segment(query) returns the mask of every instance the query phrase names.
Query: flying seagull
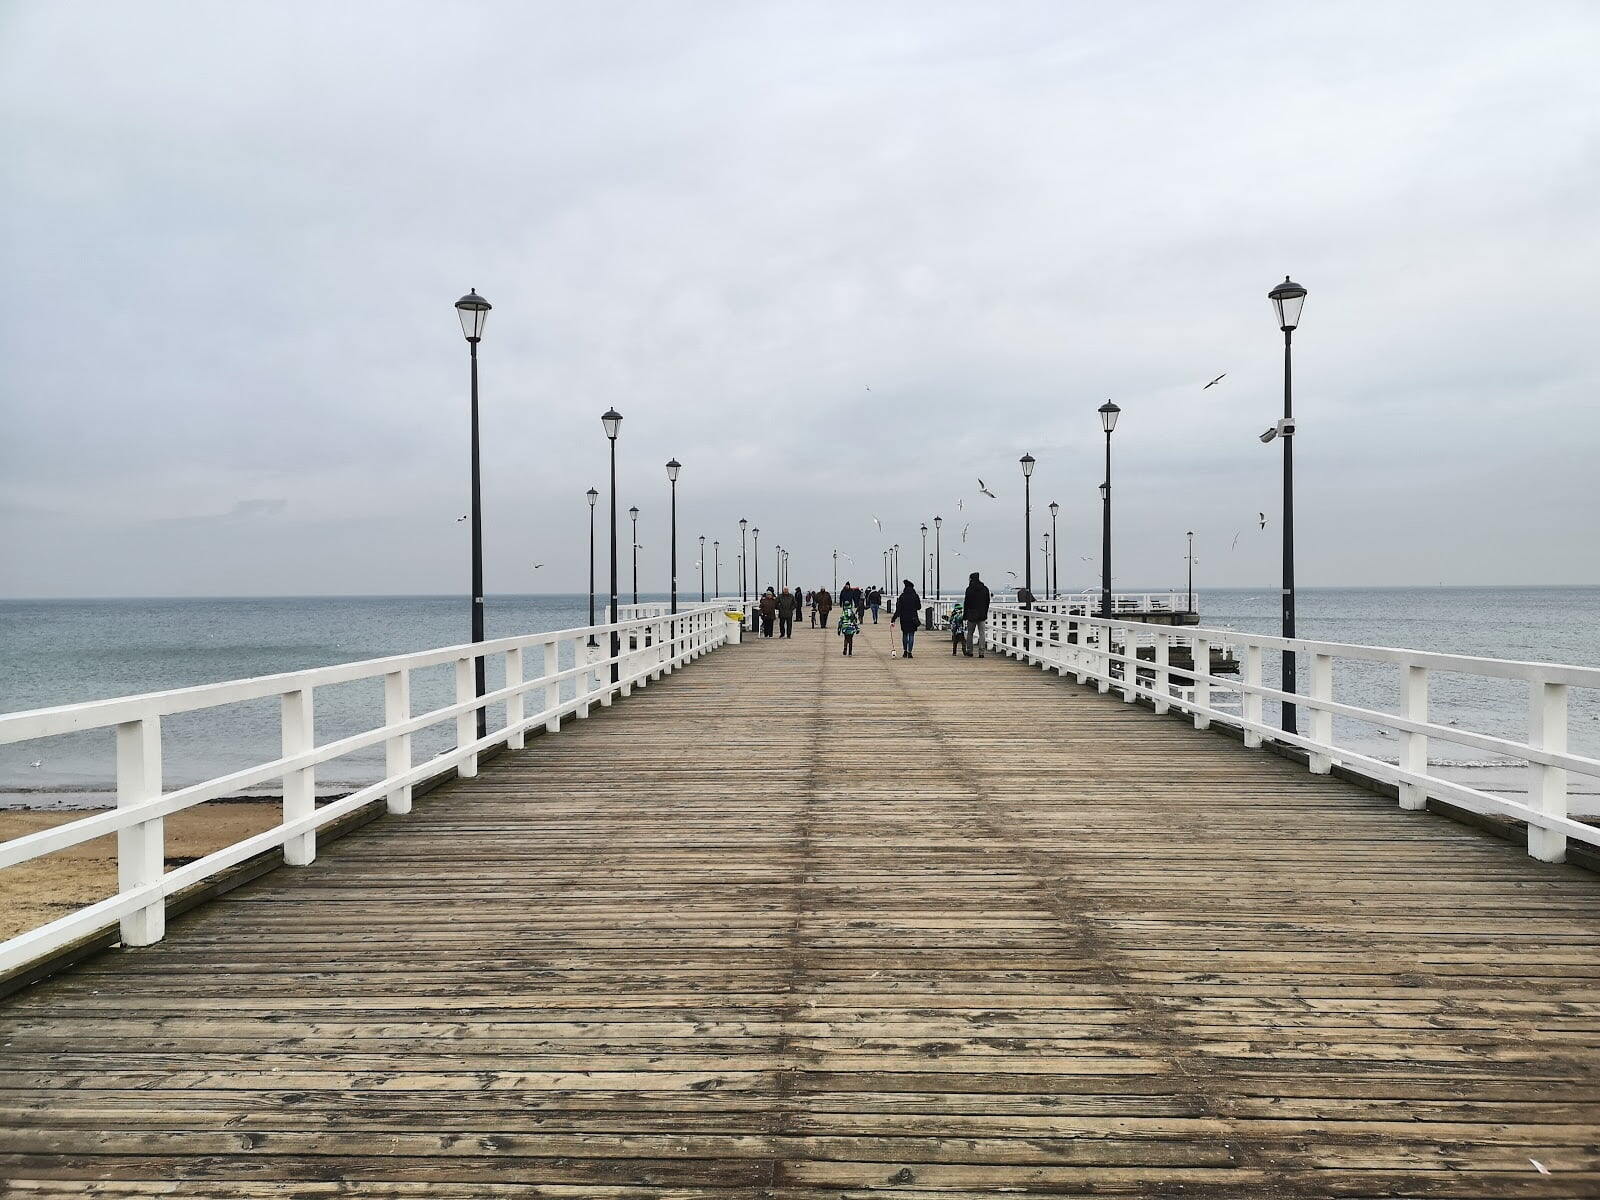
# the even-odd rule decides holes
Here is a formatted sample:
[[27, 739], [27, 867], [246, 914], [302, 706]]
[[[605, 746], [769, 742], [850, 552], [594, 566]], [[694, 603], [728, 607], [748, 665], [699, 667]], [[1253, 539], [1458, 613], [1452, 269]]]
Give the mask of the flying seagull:
[[1018, 578], [1018, 573], [1013, 570], [1009, 570], [1005, 573], [1013, 578]]
[[964, 510], [964, 498], [958, 498], [958, 510]]
[[964, 524], [962, 532], [962, 542], [965, 543], [967, 539], [969, 528], [970, 530], [970, 523]]
[[1238, 540], [1241, 535], [1237, 530], [1230, 546], [1230, 550], [1236, 549]]
[[987, 488], [981, 477], [978, 481], [980, 493], [992, 499], [997, 498], [993, 492]]
[[28, 764], [32, 768], [37, 769], [42, 767], [42, 760], [34, 760]]
[[881, 522], [874, 514], [872, 518], [877, 529], [881, 532], [882, 529]]
[[871, 391], [870, 385], [864, 385], [867, 391]]
[[542, 563], [535, 563], [531, 565], [533, 565], [533, 569], [538, 570], [536, 569], [541, 569], [544, 564]]
[[1203, 387], [1202, 390], [1206, 390], [1220, 382], [1227, 375], [1224, 373], [1219, 375]]
[[468, 515], [461, 515], [456, 518], [457, 523], [468, 520]]
[[1260, 528], [1264, 530], [1267, 524], [1267, 519], [1265, 513], [1258, 511], [1258, 519]]

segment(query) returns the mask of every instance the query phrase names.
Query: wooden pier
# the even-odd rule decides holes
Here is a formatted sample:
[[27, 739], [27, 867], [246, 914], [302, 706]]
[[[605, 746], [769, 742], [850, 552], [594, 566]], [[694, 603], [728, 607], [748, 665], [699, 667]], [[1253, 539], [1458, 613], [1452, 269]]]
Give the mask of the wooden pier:
[[0, 1004], [0, 1191], [17, 1196], [803, 1197], [1051, 1195], [1153, 1197], [1589, 1197], [1600, 1195], [1600, 879], [1423, 813], [1005, 658], [953, 659], [943, 637], [927, 637], [913, 662], [889, 658], [889, 627], [869, 624], [848, 660], [830, 632], [728, 648], [497, 760], [331, 846], [312, 866], [277, 871], [173, 922], [164, 942], [106, 953]]

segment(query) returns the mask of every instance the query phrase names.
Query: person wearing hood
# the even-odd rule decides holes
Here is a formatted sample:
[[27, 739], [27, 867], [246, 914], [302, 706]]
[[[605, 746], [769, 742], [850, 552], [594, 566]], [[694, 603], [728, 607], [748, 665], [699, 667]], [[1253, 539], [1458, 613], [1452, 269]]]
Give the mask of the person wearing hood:
[[772, 638], [774, 623], [778, 610], [777, 600], [773, 588], [769, 587], [760, 599], [759, 610], [761, 621], [761, 635], [765, 638]]
[[903, 590], [897, 599], [891, 619], [891, 624], [898, 624], [901, 632], [904, 658], [912, 659], [915, 635], [921, 623], [921, 600], [910, 579], [904, 581]]

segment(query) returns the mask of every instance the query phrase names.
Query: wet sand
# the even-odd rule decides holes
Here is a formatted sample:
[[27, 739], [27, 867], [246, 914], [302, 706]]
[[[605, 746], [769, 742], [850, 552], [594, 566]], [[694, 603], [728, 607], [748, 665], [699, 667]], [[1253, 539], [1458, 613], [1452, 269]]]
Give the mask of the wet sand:
[[[116, 836], [109, 835], [0, 871], [0, 940], [31, 929], [114, 894], [117, 889]], [[275, 801], [261, 802], [211, 802], [176, 814], [166, 819], [166, 863], [168, 870], [272, 827], [281, 820], [281, 806]], [[91, 815], [90, 811], [44, 811], [0, 810], [0, 842]]]

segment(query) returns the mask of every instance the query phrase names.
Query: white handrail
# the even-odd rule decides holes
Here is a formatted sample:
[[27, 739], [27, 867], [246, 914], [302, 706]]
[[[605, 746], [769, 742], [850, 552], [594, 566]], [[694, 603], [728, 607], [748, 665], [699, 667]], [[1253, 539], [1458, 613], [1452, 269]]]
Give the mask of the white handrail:
[[[282, 846], [289, 866], [314, 862], [317, 829], [382, 798], [392, 813], [409, 812], [413, 786], [454, 769], [462, 778], [477, 774], [478, 755], [499, 745], [520, 748], [530, 730], [558, 731], [565, 716], [587, 717], [594, 704], [604, 705], [739, 637], [721, 601], [594, 626], [511, 637], [260, 677], [0, 715], [0, 745], [103, 728], [116, 730], [118, 807], [0, 843], [0, 869], [114, 833], [118, 836], [118, 893], [0, 944], [0, 976], [120, 921], [124, 944], [146, 945], [164, 936], [166, 897], [262, 852]], [[275, 696], [283, 707], [283, 754], [269, 761], [171, 791], [164, 791], [160, 729], [162, 717]], [[276, 777], [284, 779], [283, 820], [274, 827], [169, 872], [164, 869], [164, 817]], [[317, 687], [381, 678], [385, 685], [383, 724], [320, 746], [315, 744], [312, 721]], [[386, 747], [384, 778], [333, 802], [317, 807], [314, 786], [316, 767], [379, 743]], [[455, 664], [456, 700], [419, 715], [410, 713], [410, 673], [449, 662]], [[412, 762], [411, 735], [451, 720], [456, 724], [456, 745], [421, 763]], [[479, 697], [475, 693], [476, 660], [504, 657], [506, 684]], [[505, 705], [506, 723], [477, 737], [477, 713], [499, 703]], [[542, 651], [542, 671], [524, 679], [523, 658], [526, 650]], [[618, 654], [604, 654], [600, 645], [616, 634]], [[570, 699], [561, 700], [562, 682], [575, 683]], [[564, 646], [573, 666], [559, 667]]]
[[[1240, 728], [1248, 747], [1270, 741], [1306, 751], [1311, 772], [1328, 773], [1336, 761], [1398, 786], [1401, 807], [1420, 810], [1430, 795], [1474, 811], [1509, 816], [1527, 823], [1529, 854], [1544, 861], [1562, 862], [1569, 838], [1600, 846], [1600, 829], [1569, 816], [1567, 778], [1569, 771], [1600, 780], [1600, 760], [1567, 751], [1567, 690], [1573, 687], [1600, 690], [1600, 668], [1487, 658], [1419, 650], [1337, 643], [1191, 626], [1176, 626], [998, 606], [991, 608], [988, 641], [997, 650], [1110, 692], [1115, 687], [1127, 702], [1147, 698], [1159, 713], [1174, 709], [1190, 714], [1199, 729], [1214, 722]], [[1428, 682], [1433, 671], [1523, 682], [1529, 685], [1529, 737], [1523, 741], [1427, 720]], [[1469, 746], [1524, 763], [1534, 776], [1527, 802], [1479, 790], [1428, 771], [1428, 738]], [[1334, 665], [1340, 659], [1394, 665], [1398, 670], [1399, 714], [1333, 700]], [[1337, 715], [1390, 730], [1399, 736], [1400, 764], [1389, 763], [1335, 741], [1333, 717]], [[1310, 657], [1310, 693], [1290, 693], [1261, 683], [1261, 656], [1268, 650], [1291, 650]], [[1307, 712], [1309, 731], [1291, 734], [1263, 722], [1262, 705], [1267, 699], [1290, 703]], [[1243, 679], [1211, 674], [1211, 649], [1230, 644], [1243, 649]], [[1170, 666], [1170, 649], [1188, 645], [1195, 665], [1187, 670]], [[1223, 708], [1212, 698], [1217, 691], [1241, 697], [1240, 711]], [[1139, 647], [1151, 646], [1151, 657], [1140, 657]]]

